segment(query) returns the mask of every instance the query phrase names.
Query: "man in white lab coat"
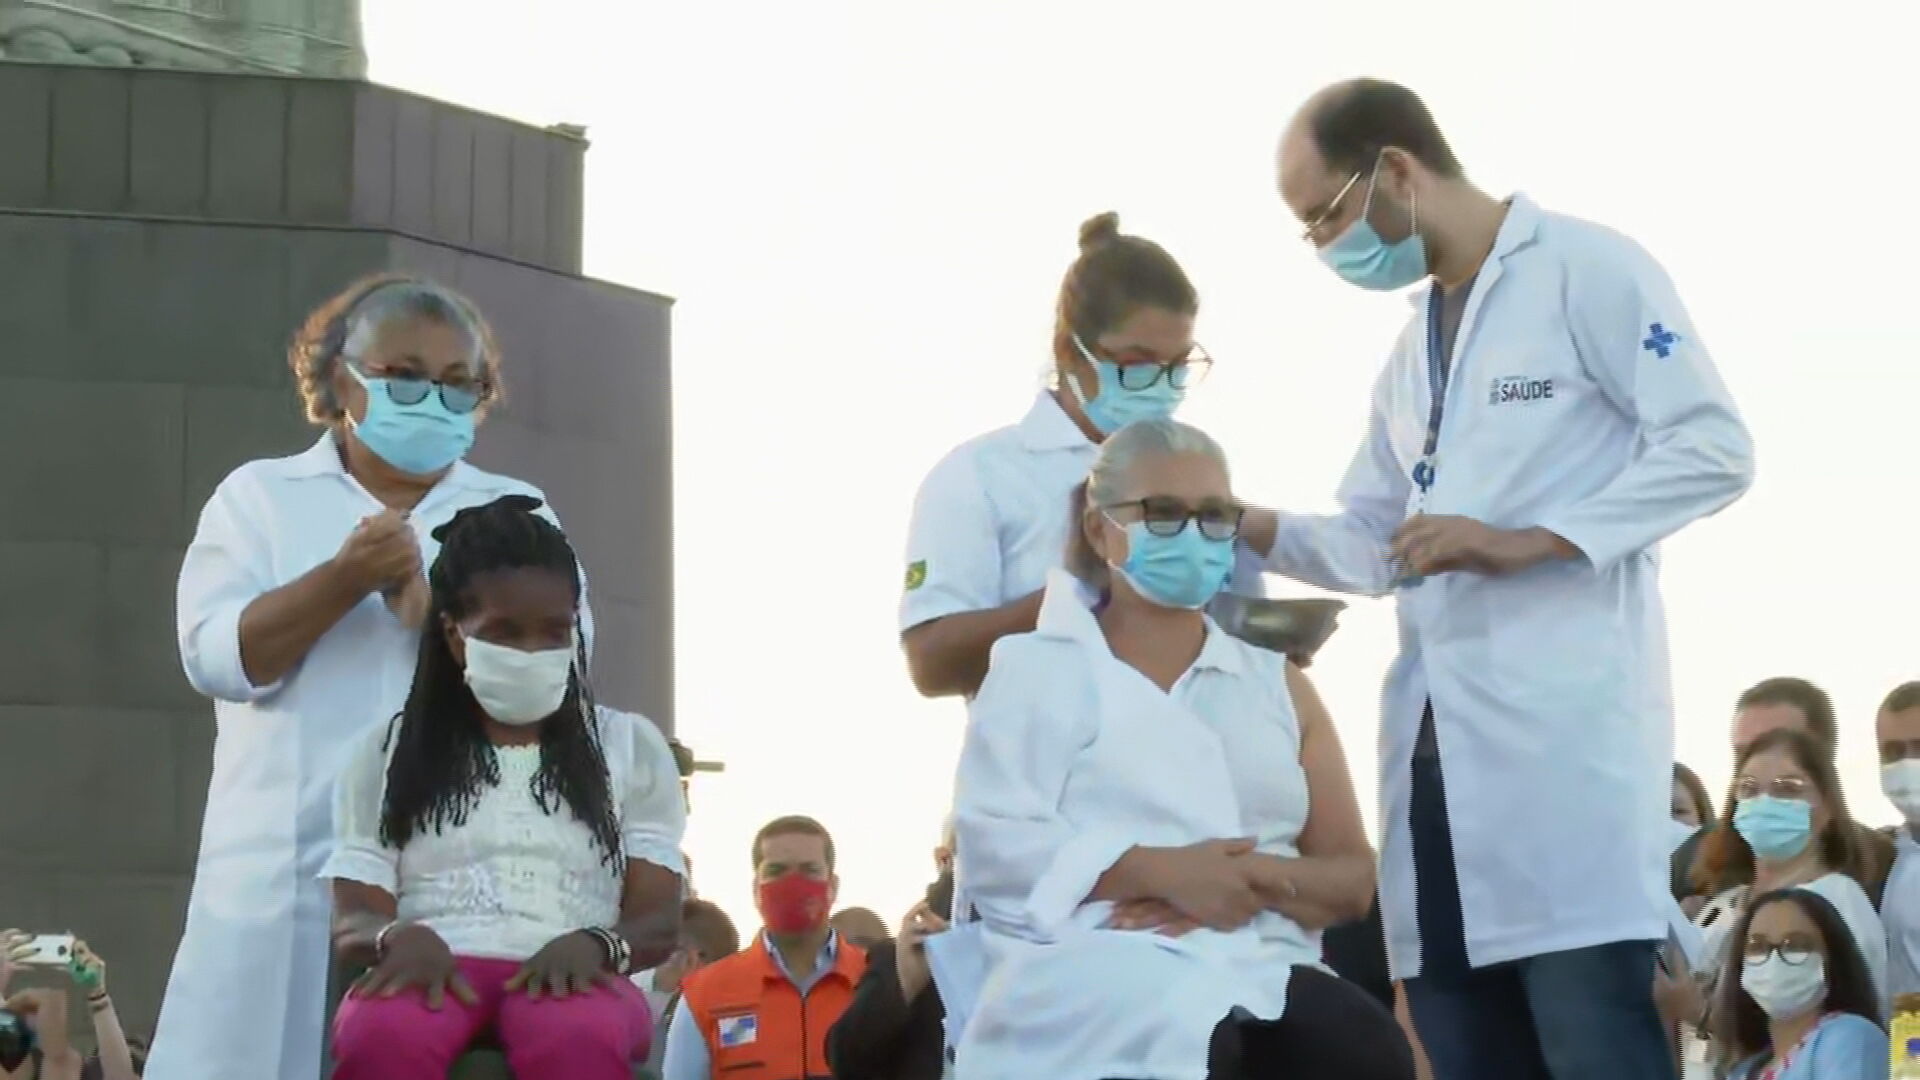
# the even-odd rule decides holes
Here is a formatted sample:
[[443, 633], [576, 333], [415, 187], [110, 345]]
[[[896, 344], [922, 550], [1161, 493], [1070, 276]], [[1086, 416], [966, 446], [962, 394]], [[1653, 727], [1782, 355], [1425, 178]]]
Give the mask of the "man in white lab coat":
[[1381, 740], [1382, 896], [1390, 959], [1439, 1080], [1672, 1078], [1675, 1070], [1651, 995], [1656, 944], [1666, 933], [1671, 704], [1655, 545], [1682, 527], [1733, 502], [1752, 481], [1752, 442], [1665, 272], [1633, 241], [1600, 226], [1547, 212], [1521, 195], [1499, 201], [1472, 187], [1423, 103], [1403, 86], [1358, 79], [1316, 94], [1292, 124], [1279, 151], [1280, 190], [1324, 262], [1350, 284], [1381, 291], [1424, 285], [1373, 393], [1368, 429], [1340, 490], [1341, 513], [1268, 515], [1248, 532], [1274, 572], [1335, 590], [1397, 597], [1402, 649], [1388, 676]]

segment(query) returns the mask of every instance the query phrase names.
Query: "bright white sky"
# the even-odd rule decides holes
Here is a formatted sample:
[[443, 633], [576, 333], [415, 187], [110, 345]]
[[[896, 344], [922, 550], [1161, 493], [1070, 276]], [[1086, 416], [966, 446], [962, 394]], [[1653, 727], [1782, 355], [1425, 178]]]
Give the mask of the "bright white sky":
[[[1666, 262], [1758, 439], [1760, 480], [1746, 500], [1667, 546], [1679, 756], [1724, 790], [1730, 699], [1761, 676], [1802, 673], [1828, 687], [1841, 708], [1844, 774], [1861, 817], [1887, 822], [1870, 732], [1874, 705], [1895, 683], [1918, 676], [1914, 403], [1920, 396], [1920, 332], [1907, 320], [1915, 249], [1912, 56], [1883, 1], [1780, 5], [1790, 19], [1732, 0], [1472, 0], [1335, 4], [1025, 0], [818, 0], [803, 4], [709, 0], [365, 0], [376, 80], [527, 121], [589, 126], [587, 266], [594, 275], [674, 296], [678, 725], [684, 740], [728, 771], [697, 780], [688, 842], [701, 891], [753, 927], [747, 844], [757, 825], [783, 812], [813, 813], [838, 835], [844, 903], [870, 905], [892, 921], [922, 893], [963, 727], [961, 705], [920, 701], [907, 682], [894, 624], [909, 503], [924, 471], [956, 442], [1020, 416], [1046, 363], [1052, 306], [1081, 219], [1108, 208], [1182, 259], [1203, 295], [1198, 335], [1220, 364], [1183, 413], [1227, 446], [1243, 497], [1303, 509], [1324, 508], [1361, 432], [1368, 387], [1407, 311], [1403, 301], [1346, 288], [1315, 262], [1274, 191], [1271, 150], [1293, 107], [1322, 84], [1359, 73], [1395, 78], [1423, 93], [1477, 182], [1626, 230]], [[1393, 647], [1391, 602], [1358, 601], [1315, 670], [1370, 805], [1378, 689]]]

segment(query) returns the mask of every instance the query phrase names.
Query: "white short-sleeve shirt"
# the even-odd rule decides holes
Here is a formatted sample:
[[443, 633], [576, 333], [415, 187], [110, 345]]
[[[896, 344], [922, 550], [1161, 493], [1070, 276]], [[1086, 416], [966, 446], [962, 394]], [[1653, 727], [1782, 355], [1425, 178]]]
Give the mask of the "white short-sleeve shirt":
[[673, 756], [663, 735], [649, 719], [600, 706], [597, 711], [600, 736], [621, 829], [622, 860], [607, 862], [589, 827], [564, 804], [550, 814], [534, 798], [531, 783], [540, 766], [540, 745], [495, 747], [500, 781], [481, 793], [462, 824], [418, 832], [397, 851], [381, 841], [380, 828], [393, 741], [390, 724], [378, 725], [359, 745], [337, 784], [335, 811], [336, 843], [320, 876], [363, 882], [395, 895], [401, 921], [426, 923], [458, 956], [524, 961], [557, 937], [584, 927], [612, 925], [619, 917], [626, 859], [643, 859], [685, 876], [680, 852], [685, 826], [685, 805]]
[[[971, 439], [948, 453], [925, 478], [916, 497], [909, 532], [899, 628], [903, 631], [944, 616], [999, 607], [1042, 589], [1050, 570], [1062, 564], [1071, 529], [1069, 499], [1074, 487], [1085, 479], [1099, 451], [1048, 392], [1042, 392], [1021, 421]], [[1262, 595], [1261, 560], [1240, 546], [1228, 590], [1247, 595]]]

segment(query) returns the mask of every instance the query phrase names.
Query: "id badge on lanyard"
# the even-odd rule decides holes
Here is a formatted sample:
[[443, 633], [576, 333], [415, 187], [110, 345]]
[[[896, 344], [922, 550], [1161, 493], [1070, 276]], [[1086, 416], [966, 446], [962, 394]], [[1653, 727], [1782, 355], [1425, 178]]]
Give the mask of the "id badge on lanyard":
[[[1427, 360], [1430, 394], [1429, 416], [1421, 454], [1410, 473], [1416, 492], [1409, 517], [1424, 513], [1430, 491], [1437, 477], [1437, 443], [1444, 411], [1445, 396], [1449, 378], [1449, 367], [1444, 358], [1440, 324], [1443, 304], [1442, 291], [1437, 282], [1431, 286], [1427, 308]], [[1419, 585], [1424, 578], [1403, 575], [1396, 583], [1399, 587], [1410, 588]]]

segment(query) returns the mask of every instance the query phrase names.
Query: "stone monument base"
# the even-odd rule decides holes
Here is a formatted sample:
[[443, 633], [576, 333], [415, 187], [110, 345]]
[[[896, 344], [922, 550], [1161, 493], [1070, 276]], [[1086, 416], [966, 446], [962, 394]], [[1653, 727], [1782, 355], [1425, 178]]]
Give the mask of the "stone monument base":
[[182, 550], [214, 485], [242, 461], [310, 446], [283, 355], [293, 328], [311, 307], [363, 273], [392, 268], [428, 274], [470, 293], [495, 324], [505, 357], [506, 405], [483, 427], [474, 460], [546, 489], [590, 570], [598, 629], [596, 681], [602, 701], [646, 713], [669, 729], [672, 715], [670, 301], [579, 275], [581, 141], [359, 83], [0, 63], [0, 322], [0, 454], [15, 464], [0, 480], [0, 758], [10, 766], [0, 796], [0, 911], [12, 926], [82, 934], [112, 966], [115, 996], [130, 1033], [150, 1032], [183, 917], [211, 764], [212, 709], [184, 683], [175, 645], [172, 598]]

